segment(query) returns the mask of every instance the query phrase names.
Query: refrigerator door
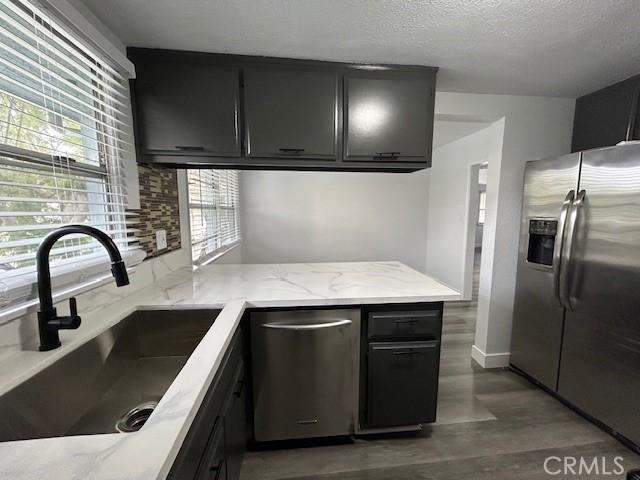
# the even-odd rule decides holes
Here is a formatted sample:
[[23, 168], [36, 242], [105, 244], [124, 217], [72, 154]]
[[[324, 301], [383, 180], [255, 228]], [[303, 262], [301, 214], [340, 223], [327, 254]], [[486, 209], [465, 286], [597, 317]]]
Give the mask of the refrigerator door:
[[556, 390], [563, 323], [564, 309], [558, 296], [560, 272], [560, 261], [565, 220], [578, 183], [580, 163], [580, 153], [527, 163], [525, 171], [524, 190], [514, 311], [510, 363], [551, 389]]
[[584, 152], [579, 188], [585, 191], [582, 206], [575, 209], [576, 219], [574, 244], [571, 257], [568, 261], [567, 289], [571, 297], [571, 306], [567, 309], [559, 381], [559, 394], [585, 412], [640, 446], [640, 418], [638, 403], [640, 396], [640, 144], [629, 145]]

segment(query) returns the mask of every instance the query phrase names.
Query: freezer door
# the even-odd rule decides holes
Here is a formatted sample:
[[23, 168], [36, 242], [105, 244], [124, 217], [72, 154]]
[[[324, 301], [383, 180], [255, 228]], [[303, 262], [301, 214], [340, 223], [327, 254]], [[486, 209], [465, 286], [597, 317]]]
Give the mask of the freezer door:
[[582, 206], [575, 209], [576, 220], [574, 245], [568, 269], [568, 290], [571, 296], [571, 308], [567, 309], [558, 392], [576, 406], [634, 442], [640, 445], [640, 417], [638, 403], [640, 396], [640, 145], [633, 144], [583, 153], [580, 189], [585, 191]]
[[560, 352], [564, 310], [558, 297], [559, 270], [563, 232], [567, 211], [577, 187], [580, 163], [580, 153], [526, 163], [519, 251], [510, 363], [551, 389], [556, 389]]

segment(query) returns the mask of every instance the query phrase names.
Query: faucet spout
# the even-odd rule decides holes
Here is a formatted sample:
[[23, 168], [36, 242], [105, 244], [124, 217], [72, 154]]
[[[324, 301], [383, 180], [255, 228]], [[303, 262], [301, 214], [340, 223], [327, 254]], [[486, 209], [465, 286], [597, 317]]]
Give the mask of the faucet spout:
[[113, 262], [111, 268], [112, 274], [118, 287], [124, 286], [129, 284], [129, 280], [125, 265], [123, 261], [119, 260], [120, 261]]
[[40, 334], [40, 351], [52, 350], [60, 346], [58, 330], [63, 329], [75, 329], [79, 327], [81, 319], [77, 314], [75, 303], [75, 299], [70, 299], [71, 315], [67, 317], [59, 317], [53, 305], [52, 291], [49, 258], [52, 247], [62, 237], [69, 234], [86, 234], [98, 240], [105, 248], [110, 256], [112, 273], [118, 287], [129, 284], [128, 275], [118, 247], [108, 235], [99, 229], [84, 225], [70, 225], [61, 227], [52, 231], [43, 239], [38, 248], [36, 256], [37, 272], [40, 309], [38, 313], [38, 319]]

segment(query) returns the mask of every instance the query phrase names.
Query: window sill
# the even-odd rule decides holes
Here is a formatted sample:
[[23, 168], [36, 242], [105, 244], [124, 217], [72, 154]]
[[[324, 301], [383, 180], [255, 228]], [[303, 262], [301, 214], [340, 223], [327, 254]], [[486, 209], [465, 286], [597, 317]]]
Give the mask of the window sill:
[[208, 256], [194, 263], [193, 268], [195, 270], [208, 265], [218, 260], [231, 251], [240, 246], [241, 242], [240, 240], [232, 244], [224, 247], [221, 250], [214, 252]]

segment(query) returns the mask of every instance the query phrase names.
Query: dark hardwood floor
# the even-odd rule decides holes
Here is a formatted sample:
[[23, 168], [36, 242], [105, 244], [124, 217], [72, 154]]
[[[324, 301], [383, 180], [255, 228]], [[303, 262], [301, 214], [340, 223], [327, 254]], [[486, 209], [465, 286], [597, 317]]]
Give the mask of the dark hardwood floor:
[[[603, 461], [608, 472], [615, 468], [614, 457], [622, 457], [625, 468], [640, 467], [640, 457], [614, 439], [544, 392], [513, 372], [506, 370], [485, 371], [474, 366], [469, 358], [473, 338], [476, 303], [475, 301], [445, 306], [439, 399], [438, 421], [417, 434], [407, 434], [373, 438], [361, 437], [340, 444], [256, 451], [247, 453], [243, 466], [242, 480], [331, 480], [335, 479], [354, 480], [434, 480], [463, 479], [467, 480], [605, 479], [624, 478], [624, 475], [602, 474]], [[576, 475], [550, 475], [544, 471], [544, 461], [550, 457], [559, 457], [548, 462], [549, 467], [556, 472], [564, 457], [581, 457], [590, 464], [598, 457], [599, 473], [580, 474], [576, 465]]]

